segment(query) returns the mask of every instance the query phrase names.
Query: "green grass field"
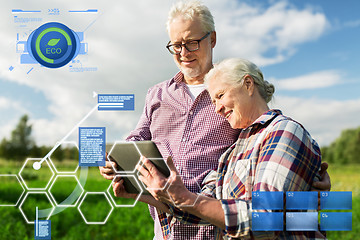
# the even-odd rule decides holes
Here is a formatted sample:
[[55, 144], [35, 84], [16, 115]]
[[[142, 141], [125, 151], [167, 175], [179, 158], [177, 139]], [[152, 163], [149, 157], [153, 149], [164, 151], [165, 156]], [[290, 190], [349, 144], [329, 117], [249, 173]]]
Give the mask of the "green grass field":
[[335, 165], [330, 165], [329, 172], [331, 178], [332, 186], [331, 191], [352, 191], [352, 231], [328, 231], [327, 234], [328, 239], [334, 240], [339, 239], [344, 240], [348, 240], [359, 239], [360, 229], [360, 175], [360, 164], [355, 165], [355, 164], [343, 166], [333, 164]]
[[[149, 215], [148, 206], [143, 203], [139, 202], [133, 207], [115, 207], [105, 224], [86, 224], [77, 208], [78, 207], [57, 207], [54, 212], [59, 212], [51, 216], [51, 233], [52, 239], [76, 240], [83, 239], [121, 239], [128, 240], [137, 239], [141, 240], [153, 238], [153, 221]], [[9, 240], [16, 239], [34, 239], [34, 225], [26, 222], [19, 209], [20, 201], [16, 207], [10, 206], [0, 207], [0, 239], [5, 239]], [[81, 210], [89, 222], [103, 222], [106, 218], [110, 210], [110, 205], [101, 193], [96, 195], [88, 195], [81, 206]], [[0, 205], [7, 205], [14, 204], [23, 191], [15, 177], [0, 176]], [[31, 168], [31, 164], [27, 164], [21, 173], [27, 185], [33, 188], [41, 188], [46, 187], [48, 180], [52, 177], [53, 182], [52, 172], [47, 169], [42, 167], [42, 171], [37, 172]], [[51, 192], [58, 203], [62, 203], [77, 185], [73, 177], [58, 177], [55, 183], [47, 187], [47, 191], [51, 186]], [[86, 181], [84, 188], [86, 192], [103, 192], [107, 190], [111, 182], [102, 178], [97, 168], [89, 168]], [[22, 208], [28, 219], [35, 219], [35, 208], [44, 209], [51, 207], [46, 200], [45, 195], [35, 196], [30, 194], [22, 206]], [[0, 174], [18, 174], [23, 164], [21, 163], [0, 160]], [[70, 171], [72, 163], [66, 161], [55, 165], [57, 169], [59, 165], [70, 166], [59, 171]], [[116, 204], [121, 204], [128, 205], [133, 203], [126, 200], [121, 203], [120, 199], [116, 199]], [[80, 168], [76, 174], [80, 180]]]
[[[147, 205], [139, 202], [135, 207], [115, 207], [113, 211], [105, 224], [86, 224], [78, 210], [77, 207], [57, 207], [50, 219], [52, 225], [51, 234], [53, 239], [79, 240], [80, 239], [142, 239], [140, 240], [152, 239], [153, 235], [153, 223], [148, 211]], [[360, 232], [360, 192], [359, 188], [360, 178], [360, 165], [351, 165], [347, 166], [335, 165], [330, 165], [329, 171], [332, 182], [332, 191], [353, 191], [353, 208], [352, 212], [353, 216], [353, 231], [345, 231], [327, 232], [328, 239], [340, 239], [344, 240], [357, 239]], [[34, 239], [34, 224], [27, 224], [19, 209], [20, 202], [15, 206], [0, 207], [0, 239]], [[81, 206], [81, 210], [89, 221], [93, 222], [102, 221], [107, 217], [111, 207], [103, 195], [88, 195]], [[22, 188], [14, 177], [0, 176], [0, 205], [15, 203], [23, 191]], [[55, 184], [47, 186], [58, 203], [64, 202], [77, 184], [73, 177], [58, 177]], [[29, 163], [23, 170], [21, 174], [25, 180], [26, 184], [32, 187], [46, 187], [48, 180], [54, 177], [51, 171], [45, 168], [39, 172], [34, 172]], [[103, 179], [100, 175], [97, 168], [90, 168], [84, 188], [86, 192], [105, 192], [109, 186], [110, 181]], [[29, 219], [35, 218], [35, 207], [37, 206], [41, 209], [45, 209], [51, 207], [44, 194], [40, 196], [36, 195], [30, 194], [22, 206], [23, 210]], [[18, 174], [23, 164], [4, 160], [0, 160], [0, 174]], [[60, 164], [56, 164], [57, 169], [59, 165], [68, 166], [64, 171], [67, 171], [78, 163], [65, 161]], [[116, 198], [116, 204], [131, 204], [131, 202], [119, 202], [120, 200]], [[80, 171], [79, 169], [77, 175], [80, 180]]]

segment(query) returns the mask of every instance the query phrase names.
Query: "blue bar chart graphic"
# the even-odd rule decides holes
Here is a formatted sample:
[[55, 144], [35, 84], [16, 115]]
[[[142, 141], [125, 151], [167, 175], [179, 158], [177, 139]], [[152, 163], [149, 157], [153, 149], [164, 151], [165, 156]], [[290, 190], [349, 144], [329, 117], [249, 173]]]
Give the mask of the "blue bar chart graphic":
[[318, 229], [318, 213], [316, 212], [287, 212], [286, 215], [286, 231], [317, 231]]
[[318, 208], [318, 192], [286, 192], [286, 209], [289, 210], [317, 210]]
[[[252, 231], [319, 231], [352, 231], [352, 212], [325, 212], [322, 210], [352, 210], [352, 192], [320, 192], [320, 196], [318, 192], [276, 192], [256, 191], [252, 193]], [[321, 208], [321, 212], [317, 211]]]
[[283, 192], [274, 192], [256, 191], [252, 193], [252, 205], [253, 209], [259, 209], [278, 210], [282, 210], [284, 205], [283, 200]]
[[283, 213], [281, 212], [253, 212], [252, 215], [252, 230], [255, 231], [283, 231]]
[[325, 212], [320, 214], [320, 230], [325, 231], [351, 231], [352, 229], [352, 213], [350, 212]]
[[334, 210], [351, 210], [352, 208], [352, 192], [321, 192], [320, 195], [320, 207], [321, 209]]

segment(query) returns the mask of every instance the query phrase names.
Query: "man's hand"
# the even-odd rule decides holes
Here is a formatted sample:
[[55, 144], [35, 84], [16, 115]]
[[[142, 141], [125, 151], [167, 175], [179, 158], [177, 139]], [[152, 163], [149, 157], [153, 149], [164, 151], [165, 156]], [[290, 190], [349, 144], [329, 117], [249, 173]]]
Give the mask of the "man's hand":
[[328, 165], [325, 161], [321, 164], [321, 168], [319, 172], [320, 176], [320, 181], [314, 182], [313, 183], [312, 187], [312, 191], [330, 191], [331, 188], [331, 184], [330, 177], [327, 171], [328, 167]]
[[[117, 169], [117, 163], [114, 161], [105, 161], [106, 165], [102, 167], [99, 167], [100, 173], [104, 178], [109, 180], [113, 180], [116, 174], [115, 169]], [[106, 152], [106, 159], [108, 158], [108, 154]], [[111, 155], [109, 158], [111, 159]]]

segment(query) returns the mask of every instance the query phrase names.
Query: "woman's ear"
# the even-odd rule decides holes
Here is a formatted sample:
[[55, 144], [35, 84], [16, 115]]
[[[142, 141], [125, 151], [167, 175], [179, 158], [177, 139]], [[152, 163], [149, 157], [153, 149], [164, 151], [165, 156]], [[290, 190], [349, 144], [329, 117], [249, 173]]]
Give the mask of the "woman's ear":
[[211, 43], [211, 47], [214, 48], [216, 44], [216, 39], [217, 41], [216, 36], [216, 31], [213, 31], [210, 35]]
[[247, 74], [244, 78], [244, 82], [243, 85], [248, 92], [249, 96], [252, 96], [254, 92], [255, 84], [254, 80], [251, 75]]

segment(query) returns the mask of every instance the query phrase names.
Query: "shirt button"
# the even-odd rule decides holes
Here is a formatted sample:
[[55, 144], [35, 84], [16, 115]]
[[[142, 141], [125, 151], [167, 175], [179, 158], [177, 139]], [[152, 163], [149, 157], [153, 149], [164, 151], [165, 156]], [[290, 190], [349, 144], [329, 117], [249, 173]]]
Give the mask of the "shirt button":
[[193, 111], [191, 111], [190, 110], [189, 115], [193, 115]]
[[186, 137], [184, 137], [183, 139], [182, 137], [182, 142], [186, 142]]

